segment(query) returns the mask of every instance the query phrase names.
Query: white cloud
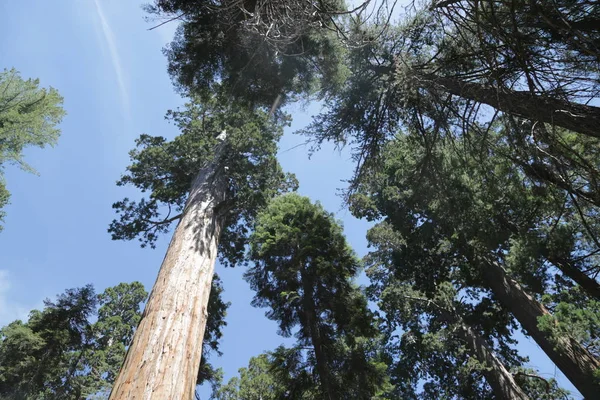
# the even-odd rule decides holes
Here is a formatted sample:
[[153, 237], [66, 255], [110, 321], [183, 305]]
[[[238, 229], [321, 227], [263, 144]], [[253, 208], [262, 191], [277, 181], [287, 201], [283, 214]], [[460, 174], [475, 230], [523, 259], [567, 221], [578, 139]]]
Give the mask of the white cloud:
[[116, 76], [125, 116], [130, 120], [130, 104], [125, 77], [117, 47], [115, 36], [105, 15], [101, 4], [98, 0], [94, 0], [96, 10], [100, 23], [103, 36], [109, 51], [112, 65]]
[[30, 309], [12, 300], [10, 296], [11, 286], [10, 275], [7, 270], [0, 270], [0, 327], [1, 327], [17, 319], [26, 320]]

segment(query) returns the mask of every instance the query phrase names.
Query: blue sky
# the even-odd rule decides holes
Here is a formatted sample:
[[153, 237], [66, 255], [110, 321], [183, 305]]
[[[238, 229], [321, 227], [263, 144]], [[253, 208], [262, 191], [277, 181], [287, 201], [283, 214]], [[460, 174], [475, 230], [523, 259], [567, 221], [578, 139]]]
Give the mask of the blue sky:
[[[136, 242], [112, 242], [106, 228], [115, 215], [110, 204], [126, 196], [136, 196], [133, 189], [116, 187], [115, 183], [128, 163], [128, 151], [133, 147], [135, 138], [142, 133], [172, 137], [178, 132], [162, 118], [167, 110], [183, 103], [172, 87], [161, 48], [171, 39], [175, 25], [169, 24], [150, 32], [139, 1], [105, 0], [12, 0], [0, 2], [0, 13], [3, 17], [0, 26], [0, 68], [15, 67], [26, 78], [39, 78], [42, 86], [54, 86], [64, 96], [67, 115], [61, 125], [62, 135], [56, 148], [26, 150], [26, 159], [41, 175], [28, 174], [13, 167], [6, 168], [6, 180], [12, 196], [0, 241], [0, 326], [18, 318], [25, 318], [29, 310], [42, 307], [42, 301], [72, 287], [93, 283], [98, 292], [121, 282], [141, 281], [149, 291], [153, 284], [169, 238], [162, 239], [155, 250], [139, 248]], [[291, 109], [295, 121], [282, 140], [280, 159], [285, 169], [298, 175], [301, 193], [321, 202], [343, 222], [348, 239], [360, 256], [366, 253], [365, 233], [369, 225], [353, 218], [344, 210], [336, 191], [353, 172], [348, 152], [339, 153], [327, 145], [309, 160], [306, 147], [291, 148], [305, 140], [290, 133], [308, 122], [310, 114], [319, 111], [315, 106], [303, 110], [298, 106]], [[276, 334], [276, 324], [264, 318], [264, 311], [250, 306], [252, 293], [241, 277], [242, 269], [226, 269], [216, 266], [224, 282], [226, 300], [231, 302], [222, 345], [223, 357], [211, 361], [224, 369], [226, 379], [232, 376], [253, 356], [274, 348], [284, 340]], [[544, 376], [558, 376], [561, 384], [571, 388], [534, 344], [527, 342], [521, 348], [533, 358], [531, 364], [541, 369]]]

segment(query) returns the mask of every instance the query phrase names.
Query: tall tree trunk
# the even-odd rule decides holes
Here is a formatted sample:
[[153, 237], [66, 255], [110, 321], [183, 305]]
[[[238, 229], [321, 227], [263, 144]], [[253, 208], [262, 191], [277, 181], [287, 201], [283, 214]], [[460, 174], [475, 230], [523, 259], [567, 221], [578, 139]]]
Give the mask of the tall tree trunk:
[[521, 286], [509, 276], [501, 265], [494, 261], [488, 261], [482, 271], [483, 276], [487, 284], [501, 303], [511, 311], [524, 329], [535, 341], [587, 400], [596, 398], [600, 392], [600, 384], [594, 375], [600, 370], [600, 362], [582, 346], [571, 337], [564, 335], [553, 337], [550, 333], [542, 331], [538, 326], [538, 319], [549, 314], [544, 306], [523, 290]]
[[503, 87], [499, 88], [483, 84], [464, 81], [456, 78], [444, 78], [430, 73], [419, 77], [423, 82], [424, 87], [437, 87], [451, 94], [491, 106], [501, 111], [535, 121], [540, 121], [565, 128], [572, 131], [599, 138], [600, 134], [600, 108], [592, 106], [571, 102], [547, 96], [536, 95], [526, 91], [514, 91]]
[[303, 299], [305, 308], [304, 313], [306, 317], [312, 344], [314, 349], [317, 369], [323, 390], [327, 395], [329, 400], [337, 400], [333, 386], [330, 377], [329, 368], [329, 364], [323, 350], [323, 346], [318, 326], [318, 322], [316, 317], [314, 300], [312, 294], [313, 285], [302, 277], [303, 285]]
[[207, 307], [216, 258], [219, 238], [224, 225], [224, 217], [214, 209], [226, 199], [227, 182], [218, 162], [224, 146], [222, 142], [218, 147], [213, 161], [200, 170], [194, 181], [181, 219], [175, 231], [131, 345], [128, 349], [124, 363], [112, 389], [110, 400], [137, 399], [142, 400], [159, 399], [193, 400], [202, 351], [202, 342], [207, 319]]
[[442, 309], [442, 318], [451, 323], [457, 325], [457, 335], [464, 341], [471, 352], [485, 367], [483, 374], [494, 392], [495, 398], [501, 400], [529, 400], [530, 398], [526, 395], [515, 381], [511, 373], [506, 369], [504, 365], [496, 356], [485, 340], [470, 327], [459, 318]]

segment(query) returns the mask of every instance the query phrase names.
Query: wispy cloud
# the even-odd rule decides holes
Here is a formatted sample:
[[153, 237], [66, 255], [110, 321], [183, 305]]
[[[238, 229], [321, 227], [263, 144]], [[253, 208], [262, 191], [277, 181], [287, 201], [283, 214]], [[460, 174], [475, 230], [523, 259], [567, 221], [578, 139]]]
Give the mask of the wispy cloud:
[[125, 116], [128, 118], [130, 117], [130, 102], [120, 57], [118, 51], [114, 34], [105, 16], [102, 6], [98, 0], [94, 0], [96, 11], [99, 18], [103, 36], [109, 51], [111, 60], [116, 76]]

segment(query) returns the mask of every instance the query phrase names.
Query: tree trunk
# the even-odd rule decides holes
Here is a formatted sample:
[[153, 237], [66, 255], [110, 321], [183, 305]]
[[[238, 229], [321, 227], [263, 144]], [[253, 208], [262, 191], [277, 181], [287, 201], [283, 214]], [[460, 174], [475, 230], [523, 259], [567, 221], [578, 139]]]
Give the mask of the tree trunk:
[[538, 319], [549, 314], [545, 307], [523, 290], [521, 286], [509, 276], [501, 265], [494, 261], [489, 261], [482, 270], [483, 276], [487, 284], [500, 302], [512, 312], [523, 328], [527, 332], [586, 399], [596, 399], [600, 391], [600, 384], [595, 376], [595, 372], [600, 370], [600, 362], [575, 340], [568, 336], [564, 335], [553, 337], [550, 333], [540, 330], [538, 326]]
[[531, 178], [535, 180], [549, 183], [569, 193], [577, 196], [593, 204], [600, 207], [600, 197], [597, 191], [595, 190], [590, 191], [581, 189], [563, 179], [558, 175], [552, 171], [545, 165], [539, 162], [532, 161], [531, 163], [524, 162], [513, 157], [509, 157], [510, 160], [522, 167], [524, 172]]
[[548, 256], [547, 259], [553, 264], [561, 270], [564, 275], [570, 278], [582, 288], [587, 294], [600, 300], [600, 285], [596, 279], [590, 277], [574, 265], [568, 260], [553, 256]]
[[550, 97], [532, 94], [526, 91], [514, 91], [503, 87], [499, 88], [478, 83], [468, 82], [455, 78], [446, 78], [431, 74], [427, 74], [420, 77], [423, 82], [423, 86], [437, 87], [451, 94], [491, 106], [501, 111], [522, 117], [530, 120], [543, 122], [562, 127], [569, 130], [598, 138], [600, 137], [600, 108], [596, 107], [562, 100]]
[[182, 217], [174, 233], [131, 345], [128, 349], [124, 363], [112, 389], [109, 400], [193, 399], [202, 352], [202, 342], [207, 319], [207, 307], [217, 253], [218, 243], [225, 219], [214, 209], [226, 199], [227, 182], [219, 164], [220, 156], [225, 145], [221, 143], [217, 148], [213, 161], [201, 169], [194, 180]]
[[[561, 270], [563, 274], [571, 279], [587, 292], [588, 295], [600, 300], [600, 285], [597, 280], [589, 276], [580, 269], [570, 260], [566, 258], [552, 254], [549, 247], [544, 247], [541, 251], [541, 255], [548, 261]], [[519, 228], [504, 218], [502, 218], [501, 222], [503, 226], [507, 227], [512, 233], [519, 234]]]
[[500, 360], [495, 355], [483, 338], [475, 332], [459, 318], [445, 311], [442, 311], [442, 318], [449, 322], [457, 325], [457, 335], [464, 341], [471, 352], [484, 366], [483, 374], [494, 392], [495, 398], [501, 400], [529, 400], [530, 398], [526, 395], [515, 381], [513, 377]]
[[323, 351], [323, 347], [318, 326], [318, 322], [315, 313], [315, 307], [314, 300], [312, 296], [312, 289], [313, 285], [302, 277], [303, 285], [303, 299], [305, 308], [304, 313], [306, 317], [312, 344], [314, 349], [317, 369], [323, 390], [326, 394], [329, 400], [337, 400], [334, 389], [332, 386], [329, 371], [329, 364]]

